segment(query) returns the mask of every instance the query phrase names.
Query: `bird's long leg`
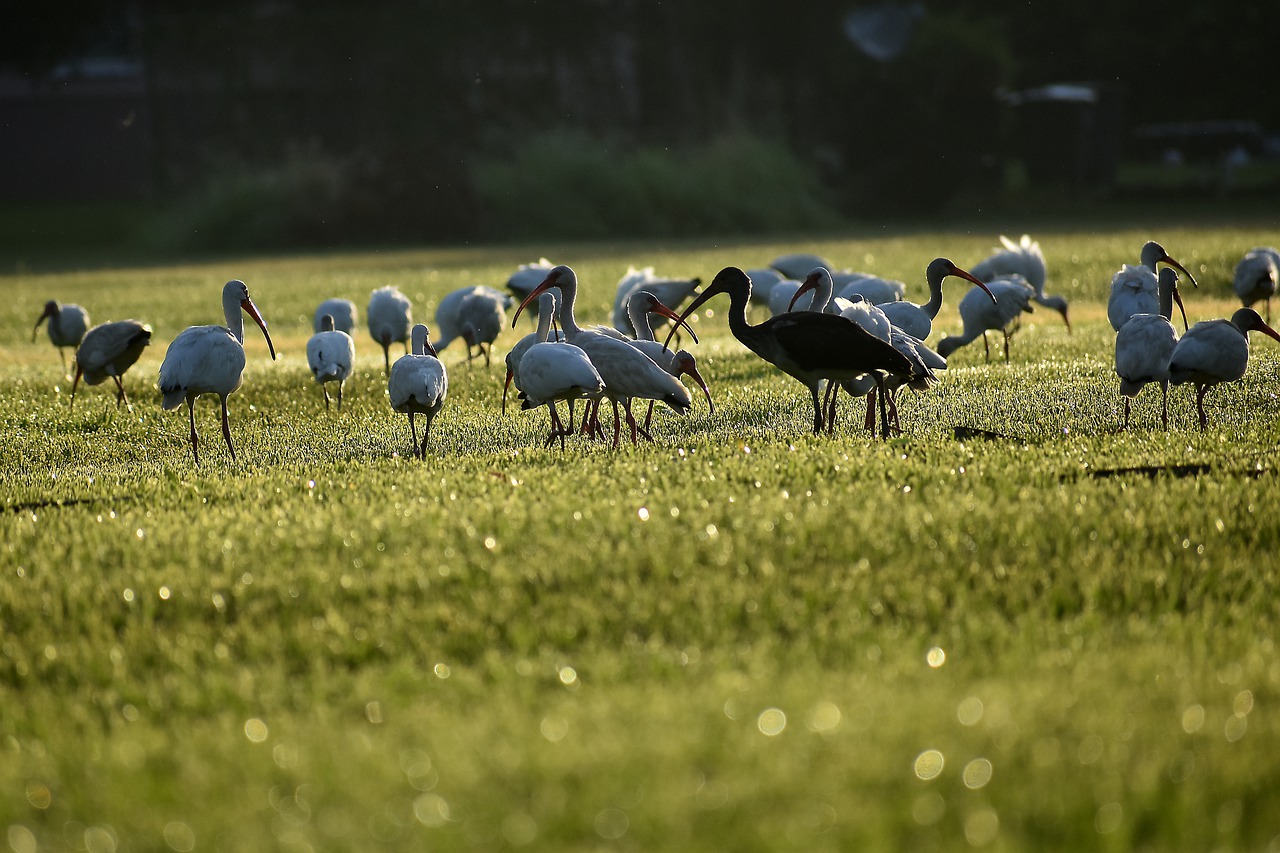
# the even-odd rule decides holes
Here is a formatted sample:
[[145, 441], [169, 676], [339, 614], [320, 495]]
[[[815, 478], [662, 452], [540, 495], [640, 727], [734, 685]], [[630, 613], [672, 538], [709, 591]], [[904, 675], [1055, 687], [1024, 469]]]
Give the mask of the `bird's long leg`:
[[1129, 429], [1130, 420], [1131, 402], [1130, 397], [1126, 396], [1124, 398], [1124, 421], [1122, 429], [1127, 430]]
[[434, 417], [434, 414], [428, 414], [423, 434], [421, 443], [419, 447], [419, 459], [425, 459], [425, 451]]
[[1162, 425], [1164, 430], [1168, 431], [1168, 379], [1160, 382], [1162, 391]]
[[70, 404], [69, 408], [74, 409], [74, 400], [77, 386], [82, 374], [82, 369], [77, 363], [77, 368], [70, 397]]
[[492, 345], [487, 349], [484, 348], [483, 343], [479, 346], [484, 354], [486, 368], [489, 368], [491, 365], [491, 351]]
[[418, 441], [416, 431], [416, 426], [414, 413], [411, 409], [409, 413], [409, 421], [411, 429], [412, 446], [411, 451], [411, 455], [418, 456]]
[[835, 381], [828, 379], [825, 384], [822, 397], [821, 409], [823, 413], [824, 426], [829, 436], [833, 435], [834, 427], [834, 391], [838, 386]]
[[617, 399], [611, 400], [614, 417], [614, 434], [612, 447], [616, 450], [619, 446], [620, 442], [621, 427], [621, 423], [618, 403]]
[[821, 434], [824, 423], [822, 404], [819, 397], [818, 388], [818, 383], [815, 382], [809, 386], [814, 412], [813, 431], [815, 435]]
[[389, 354], [389, 342], [383, 342], [382, 344], [384, 351], [384, 368], [387, 375], [389, 376], [390, 367]]
[[874, 374], [876, 384], [880, 399], [881, 430], [882, 438], [888, 439], [889, 435], [889, 423], [887, 411], [886, 397], [888, 396], [883, 377], [878, 372]]
[[339, 379], [339, 382], [337, 396], [337, 409], [341, 412], [343, 397], [344, 379]]
[[875, 406], [877, 398], [877, 391], [873, 387], [866, 396], [866, 409], [864, 421], [864, 427], [868, 430], [870, 437], [875, 438], [877, 433], [876, 429]]
[[637, 434], [637, 425], [631, 409], [631, 398], [625, 398], [622, 403], [626, 422], [630, 429], [630, 435], [633, 445], [638, 445]]
[[121, 402], [124, 402], [130, 412], [132, 411], [132, 407], [126, 395], [121, 376], [113, 375], [113, 378], [118, 388], [117, 407], [118, 408]]
[[571, 399], [567, 401], [568, 413], [567, 425], [562, 421], [562, 429], [565, 436], [573, 434], [575, 421], [575, 400]]
[[656, 401], [650, 400], [648, 405], [647, 412], [644, 422], [643, 430], [647, 435], [650, 427]]
[[1009, 341], [1011, 334], [1007, 329], [1004, 332], [1004, 354], [1006, 363], [1008, 363], [1010, 359], [1009, 348]]
[[1197, 406], [1201, 428], [1202, 432], [1207, 428], [1208, 422], [1208, 418], [1203, 405], [1204, 398], [1210, 386], [1206, 385], [1199, 385], [1197, 392]]
[[902, 431], [896, 399], [897, 393], [894, 391], [888, 395], [888, 402], [894, 429], [896, 434], [901, 435]]
[[222, 431], [233, 461], [237, 458], [233, 447], [229, 424], [229, 413], [226, 395], [220, 398], [221, 405]]
[[58, 347], [58, 349], [63, 368], [64, 376], [69, 375], [63, 347]]
[[593, 434], [594, 427], [593, 422], [593, 409], [599, 405], [599, 400], [589, 402], [585, 409], [580, 431], [582, 435], [590, 438]]
[[194, 396], [187, 396], [186, 400], [189, 410], [190, 438], [195, 464], [199, 466], [198, 447], [198, 437], [194, 417]]
[[990, 357], [989, 344], [986, 332], [984, 330], [983, 335], [984, 349], [986, 361], [989, 363]]
[[330, 407], [330, 398], [327, 389], [327, 383], [321, 383], [322, 391], [326, 405], [326, 411], [329, 411]]

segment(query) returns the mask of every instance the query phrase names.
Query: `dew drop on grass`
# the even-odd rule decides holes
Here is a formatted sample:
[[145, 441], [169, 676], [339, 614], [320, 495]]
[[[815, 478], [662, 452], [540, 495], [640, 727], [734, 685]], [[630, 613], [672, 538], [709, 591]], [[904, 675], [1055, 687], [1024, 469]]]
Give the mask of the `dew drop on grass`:
[[775, 708], [768, 708], [761, 712], [757, 719], [757, 727], [762, 734], [771, 737], [779, 735], [785, 730], [787, 721], [785, 713], [781, 709]]
[[928, 650], [926, 657], [926, 661], [931, 668], [937, 669], [944, 665], [946, 661], [946, 652], [941, 648], [936, 646]]
[[942, 753], [935, 749], [929, 749], [919, 754], [914, 763], [914, 773], [919, 779], [928, 781], [937, 778], [941, 773], [945, 765], [945, 759]]
[[268, 727], [261, 719], [255, 718], [251, 718], [245, 722], [244, 727], [245, 736], [253, 743], [260, 743], [266, 740], [268, 736]]
[[643, 506], [638, 509], [637, 514], [640, 521], [644, 522], [648, 520], [650, 515], [648, 508]]

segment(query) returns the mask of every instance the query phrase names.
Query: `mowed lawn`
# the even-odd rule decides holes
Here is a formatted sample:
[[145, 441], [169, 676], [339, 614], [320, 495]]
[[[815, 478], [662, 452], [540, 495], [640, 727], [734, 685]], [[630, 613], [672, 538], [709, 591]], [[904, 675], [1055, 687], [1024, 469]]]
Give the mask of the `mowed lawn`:
[[[1191, 321], [1231, 315], [1231, 268], [1249, 247], [1280, 243], [1274, 222], [1253, 227], [1038, 231], [1054, 292], [1071, 299], [1072, 333], [1046, 309], [1027, 316], [1007, 363], [977, 342], [958, 351], [935, 389], [901, 395], [902, 437], [871, 441], [847, 398], [834, 437], [813, 437], [807, 391], [748, 352], [727, 333], [724, 296], [698, 318], [696, 355], [717, 403], [714, 415], [696, 393], [689, 417], [656, 417], [654, 442], [617, 450], [573, 436], [566, 452], [543, 450], [544, 413], [499, 410], [503, 354], [528, 326], [502, 333], [492, 365], [466, 364], [460, 341], [443, 351], [451, 388], [424, 461], [409, 458], [408, 419], [389, 410], [381, 353], [362, 326], [370, 290], [396, 283], [430, 326], [438, 299], [464, 284], [502, 285], [517, 264], [545, 254], [579, 273], [582, 320], [606, 322], [616, 283], [630, 263], [710, 280], [722, 266], [760, 267], [782, 251], [817, 251], [836, 263], [907, 281], [911, 300], [925, 301], [923, 269], [938, 254], [971, 267], [996, 244], [996, 233], [917, 233], [814, 242], [480, 248], [230, 259], [193, 265], [0, 276], [0, 828], [11, 850], [963, 850], [1269, 850], [1280, 844], [1280, 595], [1276, 594], [1280, 345], [1259, 335], [1245, 380], [1209, 393], [1210, 429], [1199, 431], [1190, 388], [1172, 389], [1170, 431], [1159, 429], [1159, 388], [1145, 390], [1124, 433], [1105, 304], [1111, 274], [1155, 237], [1201, 280], [1183, 291]], [[155, 374], [169, 342], [187, 324], [221, 322], [220, 287], [229, 278], [245, 279], [281, 354], [274, 364], [251, 322], [244, 384], [230, 402], [238, 463], [227, 457], [212, 397], [198, 405], [202, 466], [191, 462], [185, 410], [161, 412]], [[87, 306], [95, 322], [136, 316], [154, 327], [154, 343], [125, 379], [134, 410], [116, 410], [110, 385], [79, 389], [73, 410], [56, 350], [31, 327], [48, 297]], [[303, 353], [315, 304], [336, 295], [358, 303], [357, 366], [342, 413], [326, 412]], [[938, 327], [954, 334], [963, 283], [951, 280]]]

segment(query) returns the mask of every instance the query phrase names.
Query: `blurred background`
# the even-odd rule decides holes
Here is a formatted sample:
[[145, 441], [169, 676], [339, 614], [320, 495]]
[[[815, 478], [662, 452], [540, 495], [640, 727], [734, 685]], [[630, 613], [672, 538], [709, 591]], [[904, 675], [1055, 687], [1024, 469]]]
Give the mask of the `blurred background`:
[[653, 0], [372, 0], [245, 0], [200, 4], [170, 0], [76, 0], [17, 4], [0, 33], [0, 230], [10, 249], [52, 247], [72, 237], [171, 251], [804, 232], [881, 219], [945, 218], [966, 210], [1038, 211], [1126, 204], [1270, 204], [1280, 190], [1280, 102], [1276, 90], [1277, 4], [1074, 3], [908, 2], [657, 2]]

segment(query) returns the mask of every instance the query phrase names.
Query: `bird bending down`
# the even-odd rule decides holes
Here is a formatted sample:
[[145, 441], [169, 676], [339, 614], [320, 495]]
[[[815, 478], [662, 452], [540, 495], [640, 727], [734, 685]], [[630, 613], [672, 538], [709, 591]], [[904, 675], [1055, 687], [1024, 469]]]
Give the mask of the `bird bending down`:
[[1258, 301], [1265, 301], [1266, 321], [1270, 323], [1270, 302], [1276, 291], [1277, 283], [1280, 279], [1280, 251], [1269, 247], [1255, 247], [1245, 254], [1234, 270], [1233, 281], [1233, 289], [1245, 307], [1249, 307]]
[[152, 331], [149, 326], [139, 321], [130, 319], [105, 323], [94, 327], [85, 334], [76, 352], [75, 361], [76, 370], [69, 402], [73, 408], [77, 386], [82, 376], [88, 386], [102, 383], [110, 375], [118, 388], [117, 407], [123, 402], [132, 410], [127, 398], [122, 381], [123, 374], [136, 363], [143, 351], [150, 343]]
[[1176, 385], [1187, 383], [1195, 384], [1197, 388], [1196, 398], [1197, 410], [1202, 431], [1207, 428], [1208, 418], [1202, 403], [1208, 390], [1217, 384], [1236, 381], [1243, 377], [1247, 367], [1250, 348], [1247, 333], [1251, 331], [1259, 331], [1280, 342], [1280, 334], [1270, 327], [1253, 308], [1244, 307], [1237, 310], [1229, 320], [1219, 319], [1199, 322], [1184, 334], [1175, 347], [1169, 361], [1169, 380]]
[[1018, 244], [1003, 235], [999, 238], [1004, 248], [997, 248], [992, 255], [972, 267], [971, 271], [977, 277], [987, 282], [1011, 276], [1021, 276], [1033, 290], [1032, 300], [1038, 304], [1053, 310], [1061, 315], [1070, 334], [1070, 325], [1068, 310], [1068, 303], [1065, 297], [1058, 295], [1046, 295], [1047, 264], [1038, 242], [1023, 234]]
[[680, 316], [682, 322], [712, 297], [725, 293], [731, 301], [727, 317], [731, 333], [747, 348], [809, 388], [814, 411], [813, 430], [816, 435], [822, 431], [824, 415], [818, 389], [824, 380], [841, 381], [874, 371], [910, 372], [910, 362], [888, 343], [875, 337], [843, 317], [817, 312], [797, 312], [774, 317], [758, 325], [751, 325], [746, 318], [746, 308], [750, 298], [751, 281], [740, 268], [726, 267], [718, 273], [711, 284]]
[[323, 316], [328, 315], [333, 318], [333, 329], [351, 335], [357, 323], [357, 310], [355, 304], [350, 300], [342, 298], [331, 298], [321, 302], [314, 315], [313, 324], [314, 333], [324, 331], [322, 326]]
[[[538, 296], [538, 339], [520, 350], [515, 368], [515, 381], [520, 392], [521, 408], [526, 410], [545, 405], [549, 408], [551, 427], [543, 446], [548, 447], [558, 438], [563, 451], [565, 438], [572, 433], [573, 412], [570, 408], [570, 425], [561, 421], [556, 404], [563, 400], [571, 404], [578, 399], [598, 400], [604, 393], [605, 383], [583, 349], [566, 342], [551, 340], [550, 320], [557, 312], [553, 291], [545, 291]], [[525, 343], [528, 336], [516, 345]]]
[[[672, 309], [676, 308], [696, 292], [702, 281], [696, 277], [685, 279], [659, 278], [653, 273], [653, 267], [646, 267], [638, 270], [631, 265], [618, 284], [611, 317], [612, 327], [628, 336], [643, 338], [642, 330], [634, 326], [629, 306], [631, 298], [642, 290], [650, 293], [665, 306]], [[650, 316], [649, 320], [651, 327], [653, 320]]]
[[243, 371], [246, 361], [243, 345], [244, 337], [242, 310], [256, 322], [265, 337], [273, 361], [277, 357], [266, 324], [250, 297], [248, 288], [241, 280], [231, 280], [223, 287], [222, 302], [227, 326], [210, 325], [189, 327], [177, 336], [169, 346], [159, 371], [159, 386], [163, 395], [162, 408], [171, 411], [185, 399], [189, 410], [190, 440], [194, 461], [199, 464], [197, 432], [194, 417], [194, 404], [197, 397], [208, 392], [220, 397], [222, 429], [232, 460], [236, 458], [230, 431], [227, 399], [241, 384]]
[[956, 349], [969, 343], [979, 336], [983, 337], [986, 360], [990, 360], [989, 347], [985, 332], [998, 329], [1003, 334], [1005, 362], [1009, 362], [1009, 338], [1016, 332], [1022, 313], [1030, 313], [1034, 290], [1020, 275], [1001, 279], [996, 279], [986, 283], [985, 292], [976, 287], [971, 288], [962, 299], [958, 307], [964, 329], [960, 335], [944, 337], [938, 344], [937, 351], [944, 358], [949, 357]]
[[1177, 332], [1171, 322], [1173, 302], [1183, 307], [1177, 284], [1177, 272], [1167, 266], [1160, 271], [1159, 284], [1160, 314], [1133, 314], [1116, 334], [1115, 369], [1120, 379], [1119, 393], [1124, 397], [1124, 430], [1129, 428], [1132, 401], [1148, 383], [1159, 382], [1162, 395], [1162, 427], [1168, 429], [1168, 408], [1169, 362], [1178, 340]]
[[64, 347], [77, 347], [80, 343], [89, 327], [89, 316], [83, 307], [73, 304], [62, 304], [54, 300], [47, 300], [42, 313], [35, 323], [32, 339], [34, 344], [40, 325], [48, 318], [47, 332], [49, 339], [58, 350], [62, 360], [64, 373], [67, 369]]
[[306, 347], [308, 363], [316, 382], [321, 386], [327, 410], [331, 404], [327, 386], [330, 382], [337, 382], [337, 408], [341, 411], [344, 383], [351, 375], [354, 363], [354, 343], [348, 332], [335, 329], [335, 317], [326, 313], [321, 319], [320, 328], [308, 341]]
[[[412, 352], [400, 357], [392, 366], [388, 380], [388, 390], [391, 406], [395, 411], [408, 414], [413, 444], [411, 451], [421, 459], [425, 457], [425, 450], [432, 423], [446, 399], [448, 387], [447, 372], [428, 339], [428, 328], [423, 324], [416, 324], [411, 331]], [[417, 440], [415, 414], [424, 414], [426, 422], [421, 443]]]
[[527, 296], [515, 313], [512, 322], [513, 328], [521, 311], [542, 293], [552, 288], [559, 288], [562, 298], [561, 318], [567, 342], [582, 348], [605, 382], [604, 396], [612, 403], [614, 411], [614, 449], [619, 445], [621, 428], [618, 410], [620, 404], [625, 414], [633, 444], [637, 442], [637, 426], [631, 408], [632, 399], [649, 399], [662, 402], [679, 414], [684, 414], [691, 405], [691, 397], [683, 385], [630, 343], [610, 336], [603, 331], [585, 330], [578, 325], [575, 312], [577, 277], [570, 267], [562, 265], [552, 269], [544, 281]]
[[[680, 316], [649, 290], [642, 290], [632, 295], [628, 303], [629, 325], [636, 330], [636, 339], [630, 342], [677, 380], [683, 375], [689, 375], [702, 390], [708, 402], [710, 413], [715, 411], [708, 385], [698, 370], [695, 357], [685, 349], [673, 352], [664, 344], [657, 341], [651, 320], [655, 314], [678, 322]], [[648, 434], [656, 401], [650, 400], [642, 430]], [[686, 325], [695, 344], [698, 339], [692, 328]]]
[[408, 353], [408, 342], [412, 320], [412, 306], [410, 300], [394, 286], [387, 286], [373, 291], [367, 309], [367, 322], [371, 337], [384, 349], [384, 369], [389, 374], [390, 370], [389, 347], [394, 342], [401, 342]]
[[[1193, 276], [1179, 263], [1170, 256], [1159, 243], [1148, 241], [1142, 248], [1140, 255], [1140, 264], [1136, 266], [1126, 264], [1113, 276], [1107, 307], [1108, 318], [1114, 330], [1118, 331], [1133, 314], [1158, 314], [1160, 309], [1159, 288], [1157, 274], [1158, 264], [1163, 263], [1172, 266], [1188, 278], [1194, 286], [1198, 286]], [[1187, 327], [1187, 318], [1183, 310], [1184, 331]]]

